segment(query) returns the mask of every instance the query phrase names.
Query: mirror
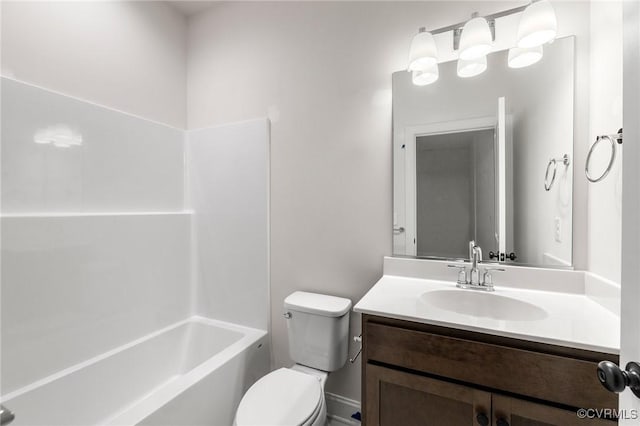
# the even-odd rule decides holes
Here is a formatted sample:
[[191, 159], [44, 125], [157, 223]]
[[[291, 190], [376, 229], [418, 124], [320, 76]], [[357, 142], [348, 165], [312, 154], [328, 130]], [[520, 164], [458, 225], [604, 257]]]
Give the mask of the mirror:
[[544, 57], [537, 63], [524, 68], [512, 69], [507, 66], [507, 50], [487, 55], [487, 71], [475, 77], [459, 78], [456, 72], [456, 61], [439, 64], [439, 79], [431, 85], [417, 86], [412, 83], [411, 72], [400, 71], [393, 74], [393, 171], [394, 178], [393, 255], [448, 259], [467, 259], [469, 241], [474, 240], [484, 251], [484, 260], [550, 267], [572, 267], [572, 239], [574, 72], [574, 37], [564, 37], [544, 46]]

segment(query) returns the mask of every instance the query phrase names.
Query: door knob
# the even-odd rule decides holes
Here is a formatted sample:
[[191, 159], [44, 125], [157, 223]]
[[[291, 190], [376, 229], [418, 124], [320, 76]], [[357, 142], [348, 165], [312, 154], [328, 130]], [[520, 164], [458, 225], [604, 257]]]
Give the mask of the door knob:
[[622, 370], [614, 363], [610, 361], [603, 361], [598, 364], [597, 372], [598, 378], [602, 385], [608, 390], [612, 392], [619, 393], [623, 391], [628, 386], [634, 394], [640, 399], [640, 365], [634, 362], [630, 362], [626, 365], [626, 369]]
[[478, 425], [483, 426], [488, 426], [489, 424], [489, 419], [487, 415], [483, 413], [479, 413], [476, 418]]
[[0, 425], [2, 426], [7, 425], [12, 422], [15, 418], [15, 414], [3, 406], [1, 404], [0, 406]]

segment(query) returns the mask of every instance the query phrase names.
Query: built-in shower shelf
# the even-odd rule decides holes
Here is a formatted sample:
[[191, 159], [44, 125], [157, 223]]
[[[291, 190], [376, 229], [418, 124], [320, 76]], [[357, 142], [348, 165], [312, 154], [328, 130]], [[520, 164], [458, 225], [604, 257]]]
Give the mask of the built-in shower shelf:
[[150, 216], [173, 215], [189, 215], [193, 214], [193, 210], [183, 210], [181, 211], [166, 211], [168, 212], [159, 211], [123, 212], [118, 211], [110, 212], [65, 212], [43, 213], [16, 213], [0, 214], [0, 218], [43, 218], [66, 217], [82, 217], [105, 216]]

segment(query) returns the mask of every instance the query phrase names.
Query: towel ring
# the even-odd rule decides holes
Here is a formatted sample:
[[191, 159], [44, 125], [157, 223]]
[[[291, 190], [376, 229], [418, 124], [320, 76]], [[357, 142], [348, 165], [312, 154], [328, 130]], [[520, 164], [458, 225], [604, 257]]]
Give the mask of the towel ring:
[[[606, 135], [598, 136], [595, 141], [592, 145], [587, 156], [585, 167], [585, 174], [588, 180], [593, 183], [596, 183], [602, 180], [608, 175], [612, 168], [614, 161], [616, 157], [616, 142], [621, 145], [622, 141], [622, 129], [620, 129], [617, 135]], [[604, 172], [598, 177], [594, 177], [590, 175], [589, 170], [589, 166], [591, 158], [596, 146], [603, 140], [607, 140], [611, 146], [611, 156], [608, 164]]]
[[[546, 191], [550, 191], [555, 181], [557, 172], [557, 166], [558, 162], [562, 162], [563, 165], [568, 166], [570, 165], [570, 159], [568, 154], [565, 154], [563, 157], [558, 159], [554, 158], [550, 159], [547, 166], [545, 174], [544, 185]], [[550, 182], [549, 177], [550, 170], [554, 170], [553, 171]]]

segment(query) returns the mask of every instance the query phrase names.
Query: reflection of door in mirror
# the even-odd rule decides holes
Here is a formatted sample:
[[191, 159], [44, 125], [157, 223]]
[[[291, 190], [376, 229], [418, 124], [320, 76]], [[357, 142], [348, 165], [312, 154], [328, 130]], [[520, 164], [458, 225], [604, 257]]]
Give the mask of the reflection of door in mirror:
[[[440, 256], [464, 258], [467, 254], [469, 241], [474, 240], [482, 247], [495, 247], [496, 226], [495, 193], [495, 169], [494, 128], [453, 133], [419, 136], [416, 141], [416, 199], [417, 209], [416, 250], [418, 256]], [[436, 203], [441, 207], [436, 210], [430, 209], [429, 205]]]
[[407, 250], [418, 256], [457, 258], [467, 258], [469, 240], [474, 240], [487, 250], [504, 251], [505, 244], [507, 176], [506, 161], [506, 117], [504, 113], [504, 100], [501, 100], [503, 114], [492, 117], [443, 123], [406, 129], [405, 157], [406, 161], [406, 174], [405, 181], [407, 193], [406, 202], [407, 226], [404, 234]]

